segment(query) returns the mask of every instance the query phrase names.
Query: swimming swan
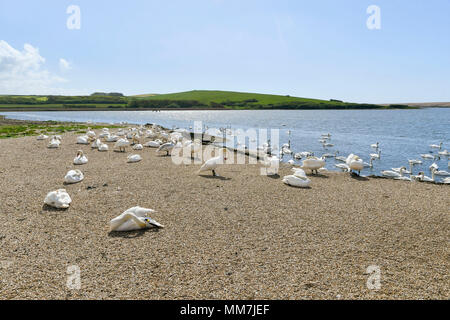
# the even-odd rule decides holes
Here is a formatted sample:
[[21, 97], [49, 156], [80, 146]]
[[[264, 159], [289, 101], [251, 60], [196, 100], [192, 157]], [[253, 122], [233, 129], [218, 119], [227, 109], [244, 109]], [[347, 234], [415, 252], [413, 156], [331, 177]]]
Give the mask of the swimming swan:
[[382, 176], [392, 178], [398, 178], [403, 176], [404, 171], [406, 171], [406, 167], [401, 167], [400, 170], [400, 172], [392, 171], [389, 170], [381, 171]]
[[114, 231], [119, 232], [123, 232], [137, 230], [145, 229], [151, 227], [164, 228], [164, 226], [147, 216], [151, 213], [155, 213], [155, 210], [138, 207], [134, 207], [127, 210], [117, 217], [113, 219], [109, 222], [110, 232]]
[[74, 184], [80, 182], [84, 179], [84, 177], [83, 173], [79, 170], [70, 170], [66, 175], [64, 179], [64, 182], [68, 184]]
[[65, 209], [69, 207], [72, 201], [68, 193], [67, 193], [65, 189], [60, 189], [55, 191], [49, 192], [45, 198], [44, 203], [52, 207], [60, 209]]
[[437, 149], [441, 150], [440, 149], [442, 148], [443, 142], [439, 142], [441, 143], [438, 145], [434, 144], [430, 145], [430, 148]]

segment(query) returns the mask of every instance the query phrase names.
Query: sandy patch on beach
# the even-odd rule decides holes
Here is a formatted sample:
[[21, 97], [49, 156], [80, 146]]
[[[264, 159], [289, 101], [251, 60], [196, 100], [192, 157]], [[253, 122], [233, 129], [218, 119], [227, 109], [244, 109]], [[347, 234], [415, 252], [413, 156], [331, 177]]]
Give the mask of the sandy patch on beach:
[[[356, 179], [340, 172], [312, 178], [312, 189], [297, 189], [286, 186], [278, 179], [261, 176], [259, 165], [226, 165], [216, 171], [225, 178], [196, 175], [199, 165], [174, 165], [169, 157], [157, 157], [153, 148], [132, 152], [142, 154], [143, 162], [127, 164], [127, 155], [110, 151], [102, 153], [77, 144], [75, 134], [64, 134], [61, 149], [51, 150], [46, 148], [47, 141], [36, 141], [35, 137], [0, 140], [0, 299], [32, 298], [55, 299], [235, 299], [377, 299], [450, 299], [449, 266], [449, 186], [378, 179]], [[117, 234], [108, 234], [108, 222], [126, 209], [137, 205], [158, 210], [153, 218], [165, 225], [166, 229]], [[74, 201], [67, 211], [52, 211], [42, 206], [46, 193], [64, 187]], [[86, 179], [80, 184], [64, 186], [62, 182], [67, 171], [74, 168], [73, 159], [79, 148], [87, 154], [90, 163], [80, 167]], [[371, 265], [379, 266], [381, 271], [381, 289], [368, 290], [366, 268]], [[81, 289], [69, 290], [67, 286], [67, 266], [78, 265], [81, 273]], [[280, 174], [290, 174], [290, 168], [281, 168]]]

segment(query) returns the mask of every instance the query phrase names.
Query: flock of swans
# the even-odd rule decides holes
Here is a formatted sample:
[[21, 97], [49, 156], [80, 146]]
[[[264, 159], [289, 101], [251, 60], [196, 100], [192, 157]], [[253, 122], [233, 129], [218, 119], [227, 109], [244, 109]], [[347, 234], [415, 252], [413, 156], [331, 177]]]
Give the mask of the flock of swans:
[[[106, 153], [110, 148], [108, 143], [114, 143], [113, 150], [119, 152], [126, 152], [128, 147], [134, 150], [142, 150], [146, 147], [156, 149], [156, 153], [168, 155], [176, 148], [183, 148], [183, 150], [191, 150], [191, 157], [202, 151], [202, 141], [198, 139], [191, 140], [191, 135], [189, 131], [182, 129], [170, 131], [156, 125], [154, 125], [149, 129], [143, 126], [135, 128], [120, 129], [114, 133], [104, 127], [98, 135], [89, 127], [85, 134], [76, 138], [76, 143], [82, 145], [91, 145], [91, 149]], [[373, 168], [373, 161], [381, 159], [380, 143], [369, 145], [376, 151], [369, 154], [370, 158], [369, 163], [364, 162], [362, 158], [352, 153], [346, 157], [339, 156], [339, 150], [333, 154], [325, 153], [320, 157], [316, 157], [313, 152], [307, 151], [294, 153], [291, 149], [290, 138], [288, 143], [283, 144], [278, 154], [268, 140], [257, 151], [266, 170], [266, 175], [278, 175], [279, 165], [287, 155], [293, 158], [286, 162], [292, 166], [292, 174], [283, 177], [282, 182], [290, 186], [302, 188], [310, 188], [311, 182], [304, 170], [310, 171], [312, 175], [329, 171], [325, 168], [327, 157], [342, 162], [334, 165], [343, 171], [359, 175], [364, 168]], [[136, 207], [126, 211], [110, 222], [111, 231], [126, 231], [144, 228], [151, 226], [161, 227], [163, 226], [147, 216], [154, 210]], [[422, 160], [413, 159], [408, 161], [409, 165], [409, 170], [404, 166], [381, 171], [381, 176], [398, 180], [435, 182], [435, 176], [450, 176], [450, 172], [439, 170], [438, 164], [434, 163], [429, 167], [432, 176], [428, 178], [422, 170], [416, 175], [412, 174], [415, 165], [422, 164]], [[60, 209], [67, 209], [72, 201], [65, 188], [47, 193], [44, 203], [50, 206]], [[227, 161], [227, 149], [223, 147], [218, 149], [216, 156], [204, 162], [197, 173], [212, 172], [213, 177], [217, 175], [216, 169]], [[85, 178], [82, 171], [78, 169], [72, 169], [64, 176], [64, 183], [69, 184], [79, 183]], [[438, 154], [420, 154], [424, 160], [435, 160], [441, 157], [449, 157], [450, 153], [446, 150], [442, 151], [443, 142], [438, 145], [430, 145], [430, 149], [438, 149]], [[88, 157], [80, 149], [73, 160], [73, 165], [82, 166], [88, 164]], [[331, 134], [322, 134], [319, 140], [325, 150], [335, 146], [331, 141]], [[55, 150], [61, 146], [62, 136], [55, 135], [50, 138], [47, 147]], [[141, 162], [142, 156], [138, 154], [129, 154], [126, 161], [132, 163]], [[36, 140], [45, 140], [49, 139], [47, 135], [39, 135]], [[295, 167], [295, 160], [302, 161], [300, 167]], [[444, 178], [443, 183], [450, 184], [450, 178]], [[404, 175], [409, 173], [409, 177]]]
[[[295, 160], [300, 160], [304, 159], [299, 168], [292, 168], [296, 174], [284, 178], [283, 182], [292, 186], [307, 187], [310, 185], [310, 181], [306, 177], [303, 170], [309, 170], [313, 173], [326, 172], [325, 166], [327, 158], [333, 158], [340, 163], [335, 164], [335, 167], [341, 169], [342, 171], [360, 175], [362, 170], [366, 168], [373, 168], [375, 160], [381, 160], [381, 151], [379, 142], [369, 145], [375, 151], [369, 154], [370, 159], [368, 163], [357, 155], [351, 154], [346, 157], [340, 156], [338, 150], [333, 154], [329, 153], [325, 153], [320, 157], [315, 157], [313, 152], [307, 151], [295, 153], [291, 149], [290, 140], [289, 143], [283, 144], [279, 153], [281, 157], [273, 156], [266, 156], [264, 162], [267, 168], [273, 165], [274, 161], [282, 161], [285, 156], [290, 156], [293, 158], [286, 162], [291, 165], [295, 165]], [[429, 168], [432, 176], [428, 178], [422, 170], [416, 175], [413, 174], [413, 169], [415, 165], [424, 164], [421, 160], [414, 159], [408, 161], [409, 165], [409, 170], [404, 166], [381, 171], [381, 176], [398, 180], [428, 182], [436, 182], [436, 176], [450, 176], [450, 172], [443, 170], [439, 170], [439, 167], [435, 161]], [[450, 154], [447, 150], [441, 151], [443, 144], [442, 142], [438, 145], [434, 144], [430, 145], [430, 149], [438, 149], [437, 155], [429, 153], [420, 155], [425, 160], [440, 160], [442, 156], [449, 158]], [[319, 140], [325, 150], [335, 145], [331, 143], [331, 133], [326, 134], [322, 134]], [[443, 179], [442, 183], [446, 184], [450, 184], [450, 177]], [[268, 171], [268, 174], [277, 174], [276, 171]], [[263, 148], [268, 145], [264, 143]], [[288, 132], [289, 137], [291, 132]]]

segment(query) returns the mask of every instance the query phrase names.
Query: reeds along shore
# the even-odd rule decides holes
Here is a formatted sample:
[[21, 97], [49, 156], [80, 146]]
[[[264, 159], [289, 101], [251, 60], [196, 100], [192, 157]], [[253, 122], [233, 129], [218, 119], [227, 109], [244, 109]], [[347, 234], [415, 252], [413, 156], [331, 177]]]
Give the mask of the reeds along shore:
[[[127, 164], [128, 153], [102, 152], [76, 144], [76, 133], [64, 133], [60, 149], [46, 149], [47, 141], [37, 141], [34, 136], [0, 140], [0, 218], [0, 237], [2, 245], [0, 295], [2, 299], [36, 298], [53, 299], [343, 299], [448, 299], [450, 295], [448, 279], [448, 237], [449, 207], [448, 186], [358, 177], [340, 173], [330, 173], [311, 176], [312, 188], [298, 189], [284, 185], [278, 177], [260, 176], [260, 165], [225, 165], [219, 169], [220, 177], [197, 175], [198, 165], [174, 165], [169, 157], [159, 156], [152, 150], [132, 151], [142, 156], [142, 162]], [[125, 210], [138, 205], [158, 211], [151, 217], [164, 224], [165, 228], [122, 233], [109, 233], [108, 222]], [[67, 211], [59, 211], [43, 206], [43, 200], [47, 192], [64, 187], [74, 200]], [[81, 183], [63, 186], [63, 179], [67, 171], [74, 168], [72, 160], [79, 149], [90, 159], [82, 168], [85, 178]], [[73, 291], [67, 287], [67, 267], [77, 265], [81, 273], [81, 288]], [[377, 290], [368, 289], [367, 267], [377, 265], [381, 272], [381, 287]], [[290, 167], [281, 166], [280, 176], [290, 174]]]

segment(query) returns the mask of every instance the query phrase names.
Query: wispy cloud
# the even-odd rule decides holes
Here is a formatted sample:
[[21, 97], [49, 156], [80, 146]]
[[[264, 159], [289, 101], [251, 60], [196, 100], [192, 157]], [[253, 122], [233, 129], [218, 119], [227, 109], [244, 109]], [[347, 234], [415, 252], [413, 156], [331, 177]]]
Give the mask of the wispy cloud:
[[[56, 86], [68, 81], [57, 75], [53, 74], [44, 68], [46, 59], [39, 54], [39, 49], [29, 44], [25, 44], [22, 51], [15, 49], [4, 40], [0, 40], [0, 94], [64, 94], [68, 90]], [[65, 66], [70, 68], [70, 63]]]
[[71, 63], [70, 63], [66, 60], [64, 58], [60, 58], [59, 61], [59, 67], [61, 71], [62, 72], [66, 72], [72, 69], [72, 67]]

